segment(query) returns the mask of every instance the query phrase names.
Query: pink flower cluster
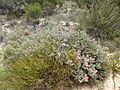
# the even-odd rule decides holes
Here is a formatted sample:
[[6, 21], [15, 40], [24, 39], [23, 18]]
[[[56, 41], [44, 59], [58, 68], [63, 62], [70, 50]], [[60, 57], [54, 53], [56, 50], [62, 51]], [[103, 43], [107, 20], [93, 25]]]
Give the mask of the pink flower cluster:
[[79, 60], [80, 60], [80, 56], [81, 52], [79, 49], [75, 54], [76, 54], [76, 59]]
[[85, 56], [83, 66], [84, 69], [88, 69], [90, 67], [89, 62], [89, 58], [86, 58]]
[[99, 70], [94, 70], [93, 75], [96, 75], [98, 71]]
[[85, 74], [83, 78], [84, 83], [85, 82], [88, 82], [89, 80], [89, 78], [87, 74]]
[[84, 62], [83, 67], [85, 69], [87, 69], [91, 66], [87, 63], [89, 62]]

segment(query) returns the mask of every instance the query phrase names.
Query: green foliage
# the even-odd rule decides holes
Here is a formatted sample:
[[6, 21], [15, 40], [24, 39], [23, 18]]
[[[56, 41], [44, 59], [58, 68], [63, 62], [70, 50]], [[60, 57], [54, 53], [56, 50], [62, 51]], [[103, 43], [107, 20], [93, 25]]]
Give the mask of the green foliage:
[[5, 87], [3, 83], [2, 81], [4, 80], [3, 76], [4, 77], [6, 73], [5, 72], [3, 67], [1, 65], [0, 67], [0, 88], [1, 90], [5, 90], [6, 85]]
[[39, 3], [36, 3], [28, 5], [25, 9], [25, 16], [29, 19], [36, 19], [42, 15], [42, 9]]
[[112, 68], [114, 75], [115, 73], [120, 74], [120, 51], [116, 51], [113, 56], [112, 59]]
[[44, 15], [48, 15], [52, 13], [55, 7], [56, 6], [52, 3], [48, 1], [44, 1], [42, 4], [42, 8], [43, 8]]
[[[117, 2], [118, 2], [120, 1], [115, 2], [114, 0], [95, 0], [90, 6], [89, 8], [84, 8], [85, 12], [81, 16], [82, 20], [81, 18], [80, 25], [83, 26], [79, 28], [81, 29], [81, 28], [83, 29], [84, 28], [91, 37], [95, 37], [96, 39], [107, 40], [105, 39], [109, 40], [113, 40], [118, 38], [119, 40], [120, 34], [120, 26], [119, 28], [120, 22], [120, 7], [119, 7]], [[116, 43], [118, 43], [117, 41]]]
[[6, 64], [7, 62], [8, 57], [14, 54], [15, 54], [15, 48], [10, 45], [8, 45], [4, 50], [4, 59], [6, 60]]
[[60, 5], [64, 4], [65, 0], [56, 0], [56, 3]]
[[[6, 71], [10, 73], [6, 75], [7, 81], [4, 83], [9, 85], [9, 87], [7, 88], [11, 88], [13, 90], [33, 90], [31, 89], [37, 86], [39, 86], [38, 87], [42, 85], [45, 87], [49, 88], [49, 89], [50, 90], [50, 88], [58, 87], [58, 88], [62, 86], [61, 85], [67, 81], [66, 79], [69, 77], [70, 70], [69, 66], [65, 65], [63, 65], [59, 62], [54, 59], [54, 57], [50, 56], [45, 56], [51, 52], [51, 51], [49, 52], [45, 50], [43, 49], [45, 48], [40, 48], [42, 49], [37, 49], [39, 50], [31, 54], [31, 56], [28, 56], [21, 59], [20, 58], [16, 59], [17, 61], [13, 63], [13, 64], [8, 67]], [[51, 48], [52, 50], [52, 46], [48, 48]], [[19, 79], [19, 83], [18, 81]]]
[[118, 38], [114, 38], [113, 40], [116, 44], [116, 47], [119, 48], [120, 48], [120, 35]]

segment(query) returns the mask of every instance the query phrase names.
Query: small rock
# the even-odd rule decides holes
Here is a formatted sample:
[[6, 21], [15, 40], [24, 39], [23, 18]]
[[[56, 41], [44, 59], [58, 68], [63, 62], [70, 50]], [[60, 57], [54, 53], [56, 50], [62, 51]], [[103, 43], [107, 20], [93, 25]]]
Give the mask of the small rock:
[[77, 26], [79, 26], [79, 23], [73, 23]]
[[46, 19], [42, 18], [38, 20], [41, 22], [46, 21], [44, 20]]
[[60, 7], [59, 3], [57, 6], [56, 4], [56, 8], [60, 8]]
[[11, 27], [11, 23], [7, 22], [4, 24], [5, 29], [6, 28], [10, 28]]
[[72, 9], [71, 8], [67, 8], [67, 11], [71, 11]]
[[20, 20], [16, 22], [19, 24], [21, 24], [22, 21]]
[[73, 22], [69, 22], [69, 25], [72, 26], [76, 23]]
[[6, 26], [2, 26], [2, 31], [6, 32], [7, 33], [11, 33], [11, 29], [9, 28], [4, 27]]

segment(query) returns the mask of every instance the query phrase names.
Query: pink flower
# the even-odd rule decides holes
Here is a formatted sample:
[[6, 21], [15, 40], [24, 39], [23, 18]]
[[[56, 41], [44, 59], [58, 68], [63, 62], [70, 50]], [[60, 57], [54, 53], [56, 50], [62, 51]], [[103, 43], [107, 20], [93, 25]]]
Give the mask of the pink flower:
[[87, 63], [89, 62], [84, 62], [83, 67], [85, 69], [87, 69], [91, 66]]
[[95, 70], [93, 73], [93, 75], [97, 75], [95, 74], [99, 71]]
[[89, 65], [86, 61], [83, 66], [87, 68], [89, 67]]
[[99, 71], [95, 70], [95, 74], [96, 73]]
[[80, 59], [80, 55], [76, 55], [76, 59], [79, 60]]
[[86, 73], [83, 79], [83, 81], [88, 82], [89, 80], [89, 78], [87, 74]]
[[76, 59], [79, 60], [80, 58], [80, 53], [82, 53], [78, 50], [76, 53]]
[[80, 55], [81, 51], [79, 50], [75, 53], [79, 55]]

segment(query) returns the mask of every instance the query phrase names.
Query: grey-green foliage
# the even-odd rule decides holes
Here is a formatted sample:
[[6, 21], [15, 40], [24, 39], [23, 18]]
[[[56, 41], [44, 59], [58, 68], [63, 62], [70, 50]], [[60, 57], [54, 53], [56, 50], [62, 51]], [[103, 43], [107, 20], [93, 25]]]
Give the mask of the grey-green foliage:
[[3, 8], [7, 8], [11, 6], [12, 4], [13, 6], [13, 0], [0, 0], [0, 7]]
[[[27, 32], [30, 34], [25, 35], [24, 32], [16, 34], [11, 34], [12, 38], [9, 38], [8, 44], [11, 44], [5, 48], [7, 49], [4, 49], [4, 58], [3, 62], [5, 67], [4, 68], [5, 72], [10, 74], [8, 74], [4, 76], [1, 77], [5, 79], [3, 81], [3, 85], [7, 86], [7, 89], [18, 90], [31, 90], [32, 88], [42, 86], [48, 88], [48, 90], [59, 90], [65, 86], [71, 86], [78, 83], [82, 84], [86, 83], [87, 84], [94, 84], [104, 80], [107, 76], [108, 74], [107, 61], [105, 58], [105, 54], [101, 46], [98, 45], [95, 41], [90, 39], [84, 32], [79, 32], [75, 30], [71, 30], [67, 27], [64, 27], [55, 22], [49, 22], [47, 26], [40, 31], [32, 32]], [[7, 59], [6, 57], [7, 54]]]

